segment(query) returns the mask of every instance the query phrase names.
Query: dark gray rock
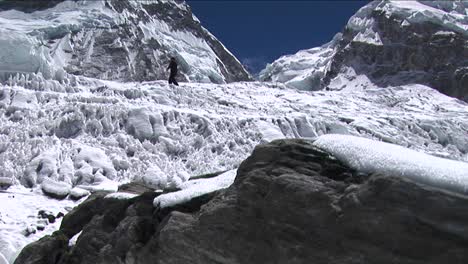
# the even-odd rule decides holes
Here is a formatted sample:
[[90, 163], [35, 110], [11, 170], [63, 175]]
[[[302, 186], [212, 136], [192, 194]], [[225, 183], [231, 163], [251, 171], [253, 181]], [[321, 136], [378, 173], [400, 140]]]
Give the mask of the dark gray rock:
[[45, 210], [40, 210], [38, 213], [38, 217], [40, 218], [47, 219], [48, 223], [54, 223], [57, 217], [52, 214], [53, 213]]
[[151, 239], [135, 263], [145, 263], [144, 259], [157, 259], [159, 263], [379, 263], [464, 263], [468, 258], [466, 234], [468, 215], [463, 209], [466, 205], [466, 199], [427, 189], [399, 178], [373, 175], [363, 182], [354, 177], [358, 175], [304, 140], [277, 141], [257, 148], [253, 154], [240, 167], [234, 185], [202, 207], [197, 214], [173, 212], [160, 232]]
[[[256, 148], [251, 156], [241, 164], [235, 182], [230, 188], [203, 196], [183, 204], [161, 210], [153, 207], [152, 201], [158, 195], [150, 191], [130, 200], [107, 199], [95, 194], [65, 217], [60, 230], [69, 238], [82, 230], [75, 246], [69, 250], [63, 249], [60, 257], [55, 263], [260, 263], [425, 263], [465, 263], [468, 258], [468, 214], [466, 210], [467, 199], [425, 187], [397, 177], [378, 175], [367, 175], [351, 170], [326, 153], [315, 148], [308, 140], [279, 140]], [[24, 250], [19, 257], [25, 260]], [[41, 256], [41, 251], [37, 250], [33, 253]], [[34, 242], [28, 248], [35, 248]]]
[[127, 183], [119, 186], [118, 188], [118, 192], [124, 192], [128, 193], [137, 194], [139, 195], [147, 192], [151, 192], [155, 191], [155, 190], [147, 186], [140, 183], [134, 182], [130, 182], [132, 183]]
[[25, 247], [15, 261], [14, 264], [24, 264], [28, 263], [33, 264], [49, 264], [56, 263], [61, 257], [63, 253], [68, 247], [68, 239], [62, 232], [58, 231], [51, 235], [46, 236], [35, 242]]

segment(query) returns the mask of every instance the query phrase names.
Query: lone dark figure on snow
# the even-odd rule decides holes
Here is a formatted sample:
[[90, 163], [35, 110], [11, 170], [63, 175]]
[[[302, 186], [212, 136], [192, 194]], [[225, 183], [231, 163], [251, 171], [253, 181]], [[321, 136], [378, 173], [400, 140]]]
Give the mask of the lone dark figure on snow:
[[178, 83], [175, 78], [177, 74], [178, 69], [177, 68], [178, 66], [176, 61], [174, 57], [171, 57], [170, 63], [167, 69], [170, 69], [170, 73], [169, 80], [168, 79], [169, 84], [173, 84], [177, 86], [178, 86]]

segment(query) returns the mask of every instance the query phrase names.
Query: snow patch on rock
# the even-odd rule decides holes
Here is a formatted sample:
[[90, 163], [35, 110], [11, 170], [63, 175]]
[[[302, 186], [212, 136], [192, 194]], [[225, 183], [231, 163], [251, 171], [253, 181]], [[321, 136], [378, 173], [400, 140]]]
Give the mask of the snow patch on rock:
[[155, 207], [164, 208], [174, 206], [178, 204], [183, 203], [189, 201], [194, 198], [216, 191], [227, 188], [233, 183], [237, 173], [237, 170], [231, 170], [213, 178], [193, 180], [186, 182], [180, 186], [181, 190], [179, 191], [169, 193], [160, 195], [155, 198], [153, 202]]
[[393, 144], [353, 136], [328, 134], [321, 136], [314, 141], [314, 145], [330, 153], [335, 157], [356, 170], [368, 173], [378, 173], [387, 175], [404, 177], [423, 184], [436, 188], [464, 195], [468, 195], [468, 163], [441, 158], [429, 155]]

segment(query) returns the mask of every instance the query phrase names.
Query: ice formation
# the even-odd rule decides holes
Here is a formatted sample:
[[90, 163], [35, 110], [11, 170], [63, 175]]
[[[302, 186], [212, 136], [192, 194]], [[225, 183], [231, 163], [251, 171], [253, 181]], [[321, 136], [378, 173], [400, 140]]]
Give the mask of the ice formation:
[[306, 50], [302, 50], [292, 55], [286, 55], [276, 60], [272, 63], [267, 65], [265, 69], [260, 72], [260, 78], [262, 81], [277, 82], [284, 83], [299, 90], [318, 90], [322, 89], [322, 80], [327, 72], [334, 54], [336, 46], [343, 34], [339, 33], [330, 42], [322, 46]]
[[132, 1], [128, 0], [118, 1], [83, 1], [61, 1], [47, 9], [26, 13], [12, 9], [0, 12], [0, 82], [4, 82], [18, 74], [25, 74], [24, 82], [39, 81], [61, 87], [67, 87], [74, 83], [74, 75], [78, 75], [110, 80], [133, 81], [152, 80], [166, 78], [165, 67], [170, 57], [176, 57], [179, 63], [181, 78], [191, 81], [221, 83], [250, 79], [249, 75], [242, 65], [214, 36], [201, 26], [199, 21], [195, 20], [187, 3], [172, 1]]
[[74, 93], [30, 90], [14, 84], [1, 86], [0, 109], [0, 136], [5, 143], [0, 154], [1, 176], [28, 187], [37, 186], [47, 179], [90, 190], [101, 188], [116, 190], [116, 183], [137, 180], [161, 189], [176, 187], [186, 181], [189, 176], [217, 171], [234, 169], [250, 152], [256, 144], [284, 137], [312, 137], [332, 133], [359, 135], [397, 144], [436, 155], [458, 160], [467, 160], [468, 142], [466, 134], [468, 130], [467, 107], [463, 102], [440, 94], [432, 89], [419, 85], [410, 85], [385, 89], [378, 89], [367, 82], [351, 83], [346, 90], [331, 92], [303, 92], [264, 83], [237, 83], [224, 85], [185, 83], [178, 87], [168, 86], [165, 82], [125, 83], [102, 81], [95, 86], [82, 86], [79, 93]]

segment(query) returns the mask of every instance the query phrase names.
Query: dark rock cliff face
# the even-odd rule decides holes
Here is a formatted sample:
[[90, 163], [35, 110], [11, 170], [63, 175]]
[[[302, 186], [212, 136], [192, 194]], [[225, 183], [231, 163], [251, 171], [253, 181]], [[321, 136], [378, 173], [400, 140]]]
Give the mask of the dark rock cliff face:
[[[410, 22], [406, 21], [408, 16], [386, 10], [385, 7], [391, 5], [386, 1], [376, 1], [368, 6], [372, 9], [364, 19], [371, 21], [367, 26], [380, 37], [381, 45], [354, 40], [360, 31], [348, 26], [344, 29], [343, 37], [338, 46], [337, 51], [333, 58], [330, 69], [326, 75], [324, 85], [328, 84], [330, 80], [342, 72], [345, 67], [352, 67], [357, 74], [363, 74], [370, 78], [374, 83], [380, 86], [395, 86], [414, 83], [427, 85], [447, 95], [468, 101], [468, 35], [466, 31], [449, 25], [429, 20], [414, 21]], [[434, 7], [430, 10], [444, 10], [444, 1], [427, 1], [421, 3]], [[451, 14], [465, 17], [466, 26], [466, 12], [464, 8], [455, 9], [450, 7]], [[458, 7], [463, 7], [463, 2], [457, 2]], [[421, 15], [414, 11], [413, 17]]]
[[[468, 214], [466, 210], [466, 199], [426, 188], [400, 178], [381, 175], [367, 175], [351, 170], [327, 154], [315, 148], [310, 142], [302, 140], [281, 140], [257, 147], [253, 153], [240, 167], [234, 184], [226, 190], [199, 198], [173, 208], [161, 210], [153, 208], [151, 203], [156, 193], [146, 193], [131, 200], [111, 200], [100, 197], [88, 200], [64, 218], [60, 231], [26, 247], [14, 263], [250, 263], [465, 263], [468, 259]], [[81, 230], [83, 230], [74, 247], [66, 248], [64, 236], [69, 238]]]

